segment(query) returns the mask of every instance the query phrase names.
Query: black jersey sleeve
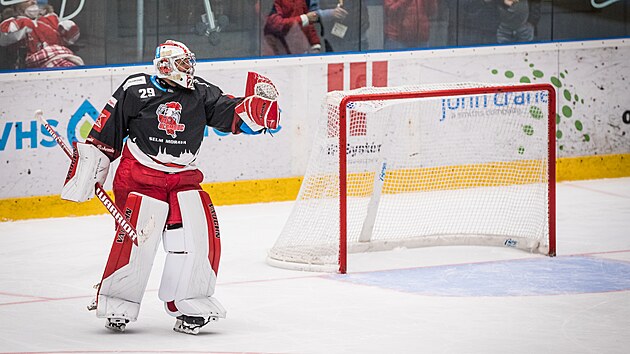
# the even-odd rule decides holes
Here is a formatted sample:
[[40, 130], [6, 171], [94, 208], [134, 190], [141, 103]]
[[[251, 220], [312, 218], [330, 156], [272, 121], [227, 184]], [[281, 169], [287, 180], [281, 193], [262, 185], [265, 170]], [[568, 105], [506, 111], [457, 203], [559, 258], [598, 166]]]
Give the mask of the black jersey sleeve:
[[223, 132], [229, 132], [236, 134], [241, 133], [240, 126], [241, 120], [235, 113], [235, 107], [244, 99], [241, 97], [236, 97], [229, 95], [223, 93], [221, 89], [209, 83], [202, 79], [198, 79], [197, 89], [205, 90], [205, 99], [204, 103], [206, 116], [206, 125]]
[[96, 122], [93, 126], [89, 134], [86, 142], [93, 144], [109, 157], [113, 161], [121, 155], [124, 140], [129, 134], [128, 128], [130, 119], [136, 116], [141, 107], [141, 102], [134, 95], [129, 94], [128, 87], [147, 82], [149, 76], [142, 74], [136, 74], [128, 77], [114, 93], [102, 110]]

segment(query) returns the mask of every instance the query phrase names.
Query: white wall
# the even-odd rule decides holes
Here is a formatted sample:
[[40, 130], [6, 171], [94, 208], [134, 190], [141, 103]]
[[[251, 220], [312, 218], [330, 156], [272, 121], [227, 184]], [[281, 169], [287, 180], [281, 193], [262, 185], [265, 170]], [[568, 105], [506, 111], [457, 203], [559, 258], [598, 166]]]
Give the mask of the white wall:
[[[242, 95], [247, 71], [256, 71], [271, 78], [280, 90], [281, 122], [282, 129], [273, 136], [219, 136], [211, 130], [202, 147], [200, 162], [207, 182], [303, 176], [314, 127], [320, 112], [320, 104], [328, 89], [330, 64], [343, 63], [343, 87], [348, 90], [357, 84], [354, 68], [361, 68], [360, 63], [366, 63], [365, 82], [371, 86], [374, 75], [387, 74], [387, 86], [449, 82], [474, 82], [517, 83], [522, 77], [537, 83], [555, 81], [558, 86], [560, 120], [557, 128], [562, 134], [557, 141], [559, 157], [630, 153], [630, 103], [629, 96], [630, 68], [630, 42], [626, 39], [615, 40], [433, 50], [255, 60], [204, 62], [198, 64], [197, 74], [218, 85], [227, 93]], [[68, 160], [33, 116], [36, 109], [42, 109], [64, 138], [74, 135], [82, 141], [98, 113], [111, 94], [127, 75], [138, 72], [153, 72], [150, 66], [118, 67], [0, 74], [0, 198], [58, 194], [66, 174]], [[386, 69], [373, 70], [373, 62], [386, 62]], [[571, 117], [562, 114], [564, 106], [571, 108]]]

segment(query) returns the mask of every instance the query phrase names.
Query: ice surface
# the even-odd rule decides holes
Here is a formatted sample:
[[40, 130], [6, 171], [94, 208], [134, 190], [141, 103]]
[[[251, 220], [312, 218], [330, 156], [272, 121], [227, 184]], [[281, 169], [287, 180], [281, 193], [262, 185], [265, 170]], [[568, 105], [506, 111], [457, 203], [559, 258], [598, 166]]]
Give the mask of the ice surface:
[[94, 295], [93, 284], [99, 282], [113, 237], [113, 221], [109, 215], [33, 220], [0, 223], [0, 353], [14, 352], [43, 353], [135, 353], [230, 353], [239, 352], [274, 353], [627, 353], [630, 344], [630, 178], [558, 183], [558, 257], [553, 259], [508, 248], [480, 247], [439, 247], [349, 255], [349, 275], [299, 272], [274, 268], [265, 263], [266, 251], [272, 246], [290, 212], [292, 202], [217, 207], [223, 251], [215, 295], [227, 309], [227, 319], [206, 325], [196, 337], [173, 332], [174, 319], [166, 314], [156, 295], [165, 254], [160, 248], [137, 322], [128, 324], [126, 333], [114, 333], [104, 329], [104, 321], [85, 309]]

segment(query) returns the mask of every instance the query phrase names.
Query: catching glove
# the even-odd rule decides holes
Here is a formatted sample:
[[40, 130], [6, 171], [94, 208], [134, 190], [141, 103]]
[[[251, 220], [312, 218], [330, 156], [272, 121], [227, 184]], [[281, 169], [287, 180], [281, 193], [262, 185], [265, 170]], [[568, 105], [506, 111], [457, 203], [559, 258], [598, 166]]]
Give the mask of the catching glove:
[[253, 72], [249, 72], [248, 75], [244, 100], [236, 106], [235, 112], [241, 119], [248, 128], [241, 129], [245, 132], [260, 132], [269, 129], [274, 130], [278, 128], [279, 122], [279, 110], [277, 102], [278, 92], [271, 80], [263, 76]]

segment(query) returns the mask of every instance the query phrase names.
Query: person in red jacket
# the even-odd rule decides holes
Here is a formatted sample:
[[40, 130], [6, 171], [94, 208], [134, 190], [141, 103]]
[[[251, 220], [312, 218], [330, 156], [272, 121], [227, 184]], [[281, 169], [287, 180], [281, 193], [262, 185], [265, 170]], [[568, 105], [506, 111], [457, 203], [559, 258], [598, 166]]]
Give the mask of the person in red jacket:
[[384, 0], [384, 49], [397, 49], [421, 47], [425, 47], [429, 38], [430, 28], [429, 20], [431, 16], [435, 15], [437, 11], [437, 0]]
[[274, 0], [274, 5], [266, 21], [264, 29], [264, 35], [266, 43], [269, 47], [271, 53], [262, 53], [275, 55], [288, 54], [315, 53], [319, 53], [321, 49], [320, 39], [313, 24], [319, 19], [316, 11], [309, 11], [305, 0]]
[[25, 0], [3, 10], [3, 20], [0, 24], [0, 46], [7, 47], [8, 51], [13, 53], [16, 60], [13, 68], [35, 68], [70, 67], [84, 64], [82, 59], [74, 54], [67, 46], [74, 44], [80, 36], [79, 27], [72, 20], [61, 20], [54, 12], [52, 6], [48, 5], [42, 7], [38, 6], [36, 0]]

